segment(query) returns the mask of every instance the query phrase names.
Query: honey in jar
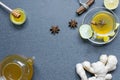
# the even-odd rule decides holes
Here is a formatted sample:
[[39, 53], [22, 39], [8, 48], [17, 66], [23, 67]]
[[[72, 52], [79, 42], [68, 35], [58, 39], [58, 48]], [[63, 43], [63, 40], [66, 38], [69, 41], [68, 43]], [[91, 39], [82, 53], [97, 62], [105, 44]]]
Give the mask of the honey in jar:
[[25, 10], [23, 10], [20, 8], [15, 8], [17, 9], [12, 10], [17, 12], [21, 15], [18, 17], [14, 16], [11, 12], [10, 16], [10, 20], [13, 21], [11, 22], [17, 25], [19, 25], [23, 24], [26, 20], [26, 15], [24, 11]]

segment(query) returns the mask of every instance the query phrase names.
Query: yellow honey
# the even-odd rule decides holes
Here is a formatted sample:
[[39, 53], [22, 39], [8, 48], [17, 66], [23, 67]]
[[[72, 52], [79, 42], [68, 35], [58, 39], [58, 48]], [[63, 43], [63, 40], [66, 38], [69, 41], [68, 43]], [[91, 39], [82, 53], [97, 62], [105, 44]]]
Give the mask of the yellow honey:
[[10, 20], [15, 24], [19, 25], [23, 24], [26, 20], [26, 15], [24, 11], [22, 9], [18, 8], [13, 10], [17, 10], [19, 12], [20, 16], [21, 17], [15, 17], [14, 14], [13, 16], [11, 12], [10, 16]]

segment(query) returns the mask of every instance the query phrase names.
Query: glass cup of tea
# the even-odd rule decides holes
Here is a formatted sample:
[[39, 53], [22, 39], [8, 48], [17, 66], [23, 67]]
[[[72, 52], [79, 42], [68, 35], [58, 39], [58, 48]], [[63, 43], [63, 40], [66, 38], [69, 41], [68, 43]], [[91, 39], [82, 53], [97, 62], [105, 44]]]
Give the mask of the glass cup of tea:
[[119, 28], [117, 23], [119, 23], [119, 20], [116, 14], [112, 11], [102, 7], [98, 7], [94, 8], [87, 12], [85, 16], [84, 17], [82, 24], [88, 24], [90, 25], [93, 32], [93, 34], [91, 38], [89, 39], [88, 40], [93, 43], [98, 44], [105, 44], [111, 42], [116, 36], [118, 32]]
[[91, 20], [91, 26], [94, 33], [95, 34], [98, 36], [102, 36], [100, 37], [104, 36], [102, 37], [107, 36], [108, 36], [114, 31], [116, 24], [116, 20], [114, 16], [114, 15], [107, 11], [100, 11], [98, 12], [94, 15], [93, 16]]
[[9, 55], [11, 56], [7, 56], [1, 63], [0, 70], [0, 75], [2, 79], [3, 80], [31, 80], [33, 73], [33, 58], [29, 58], [23, 57], [19, 55]]

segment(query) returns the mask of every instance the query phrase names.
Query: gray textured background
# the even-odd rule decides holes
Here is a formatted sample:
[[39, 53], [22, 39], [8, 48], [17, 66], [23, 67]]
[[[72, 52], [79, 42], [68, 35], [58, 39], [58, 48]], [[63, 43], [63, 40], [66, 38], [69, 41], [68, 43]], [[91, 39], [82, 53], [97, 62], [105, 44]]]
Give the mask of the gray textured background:
[[[36, 57], [34, 65], [34, 75], [32, 80], [81, 80], [78, 76], [75, 71], [75, 67], [76, 63], [83, 62], [84, 60], [88, 60], [91, 62], [97, 61], [100, 55], [105, 53], [106, 54], [113, 54], [117, 56], [120, 62], [120, 32], [114, 41], [107, 45], [106, 45], [99, 47], [94, 46], [86, 42], [81, 39], [78, 32], [78, 28], [74, 29], [70, 29], [68, 26], [68, 22], [72, 19], [74, 19], [79, 22], [78, 23], [78, 27], [81, 24], [84, 14], [80, 16], [77, 16], [75, 12], [76, 10], [79, 6], [79, 4], [77, 0], [0, 0], [2, 1], [6, 4], [12, 8], [16, 8], [19, 7], [25, 10], [25, 11], [27, 15], [27, 22], [21, 27], [23, 28], [15, 28], [18, 27], [14, 25], [10, 22], [9, 18], [9, 14], [4, 9], [0, 8], [0, 60], [1, 60], [6, 56], [12, 54], [18, 54], [23, 55], [29, 57], [34, 56]], [[51, 26], [52, 25], [59, 25], [59, 26], [61, 30], [59, 34], [54, 36], [53, 34], [52, 36], [49, 30]], [[120, 80], [120, 63], [119, 61], [116, 71], [113, 72], [113, 80]], [[103, 7], [103, 0], [96, 0], [92, 7], [90, 8], [99, 7]], [[114, 11], [120, 18], [120, 4], [119, 7]]]

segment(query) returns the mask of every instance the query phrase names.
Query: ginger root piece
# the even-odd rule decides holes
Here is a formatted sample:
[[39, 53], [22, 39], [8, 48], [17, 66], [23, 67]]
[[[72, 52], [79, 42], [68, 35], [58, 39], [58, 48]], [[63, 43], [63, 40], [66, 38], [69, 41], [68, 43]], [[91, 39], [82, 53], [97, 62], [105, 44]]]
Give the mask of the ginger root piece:
[[108, 57], [108, 61], [106, 65], [106, 69], [109, 71], [112, 71], [116, 69], [116, 65], [118, 62], [117, 58], [115, 57], [117, 56], [111, 55], [109, 56]]
[[[108, 75], [108, 72], [115, 70], [118, 62], [117, 57], [113, 55], [110, 55], [108, 56], [104, 54], [105, 55], [101, 55], [99, 61], [92, 63], [88, 62], [90, 61], [85, 61], [82, 63], [80, 63], [76, 64], [76, 70], [77, 74], [81, 77], [81, 80], [111, 80], [112, 79], [112, 75], [109, 73]], [[89, 78], [87, 76], [85, 70], [93, 74], [94, 74], [94, 76]]]
[[[82, 63], [81, 65], [80, 63], [76, 65], [76, 72], [80, 75], [82, 80], [87, 80], [87, 77], [82, 65]], [[82, 73], [81, 74], [81, 72], [82, 72]]]

